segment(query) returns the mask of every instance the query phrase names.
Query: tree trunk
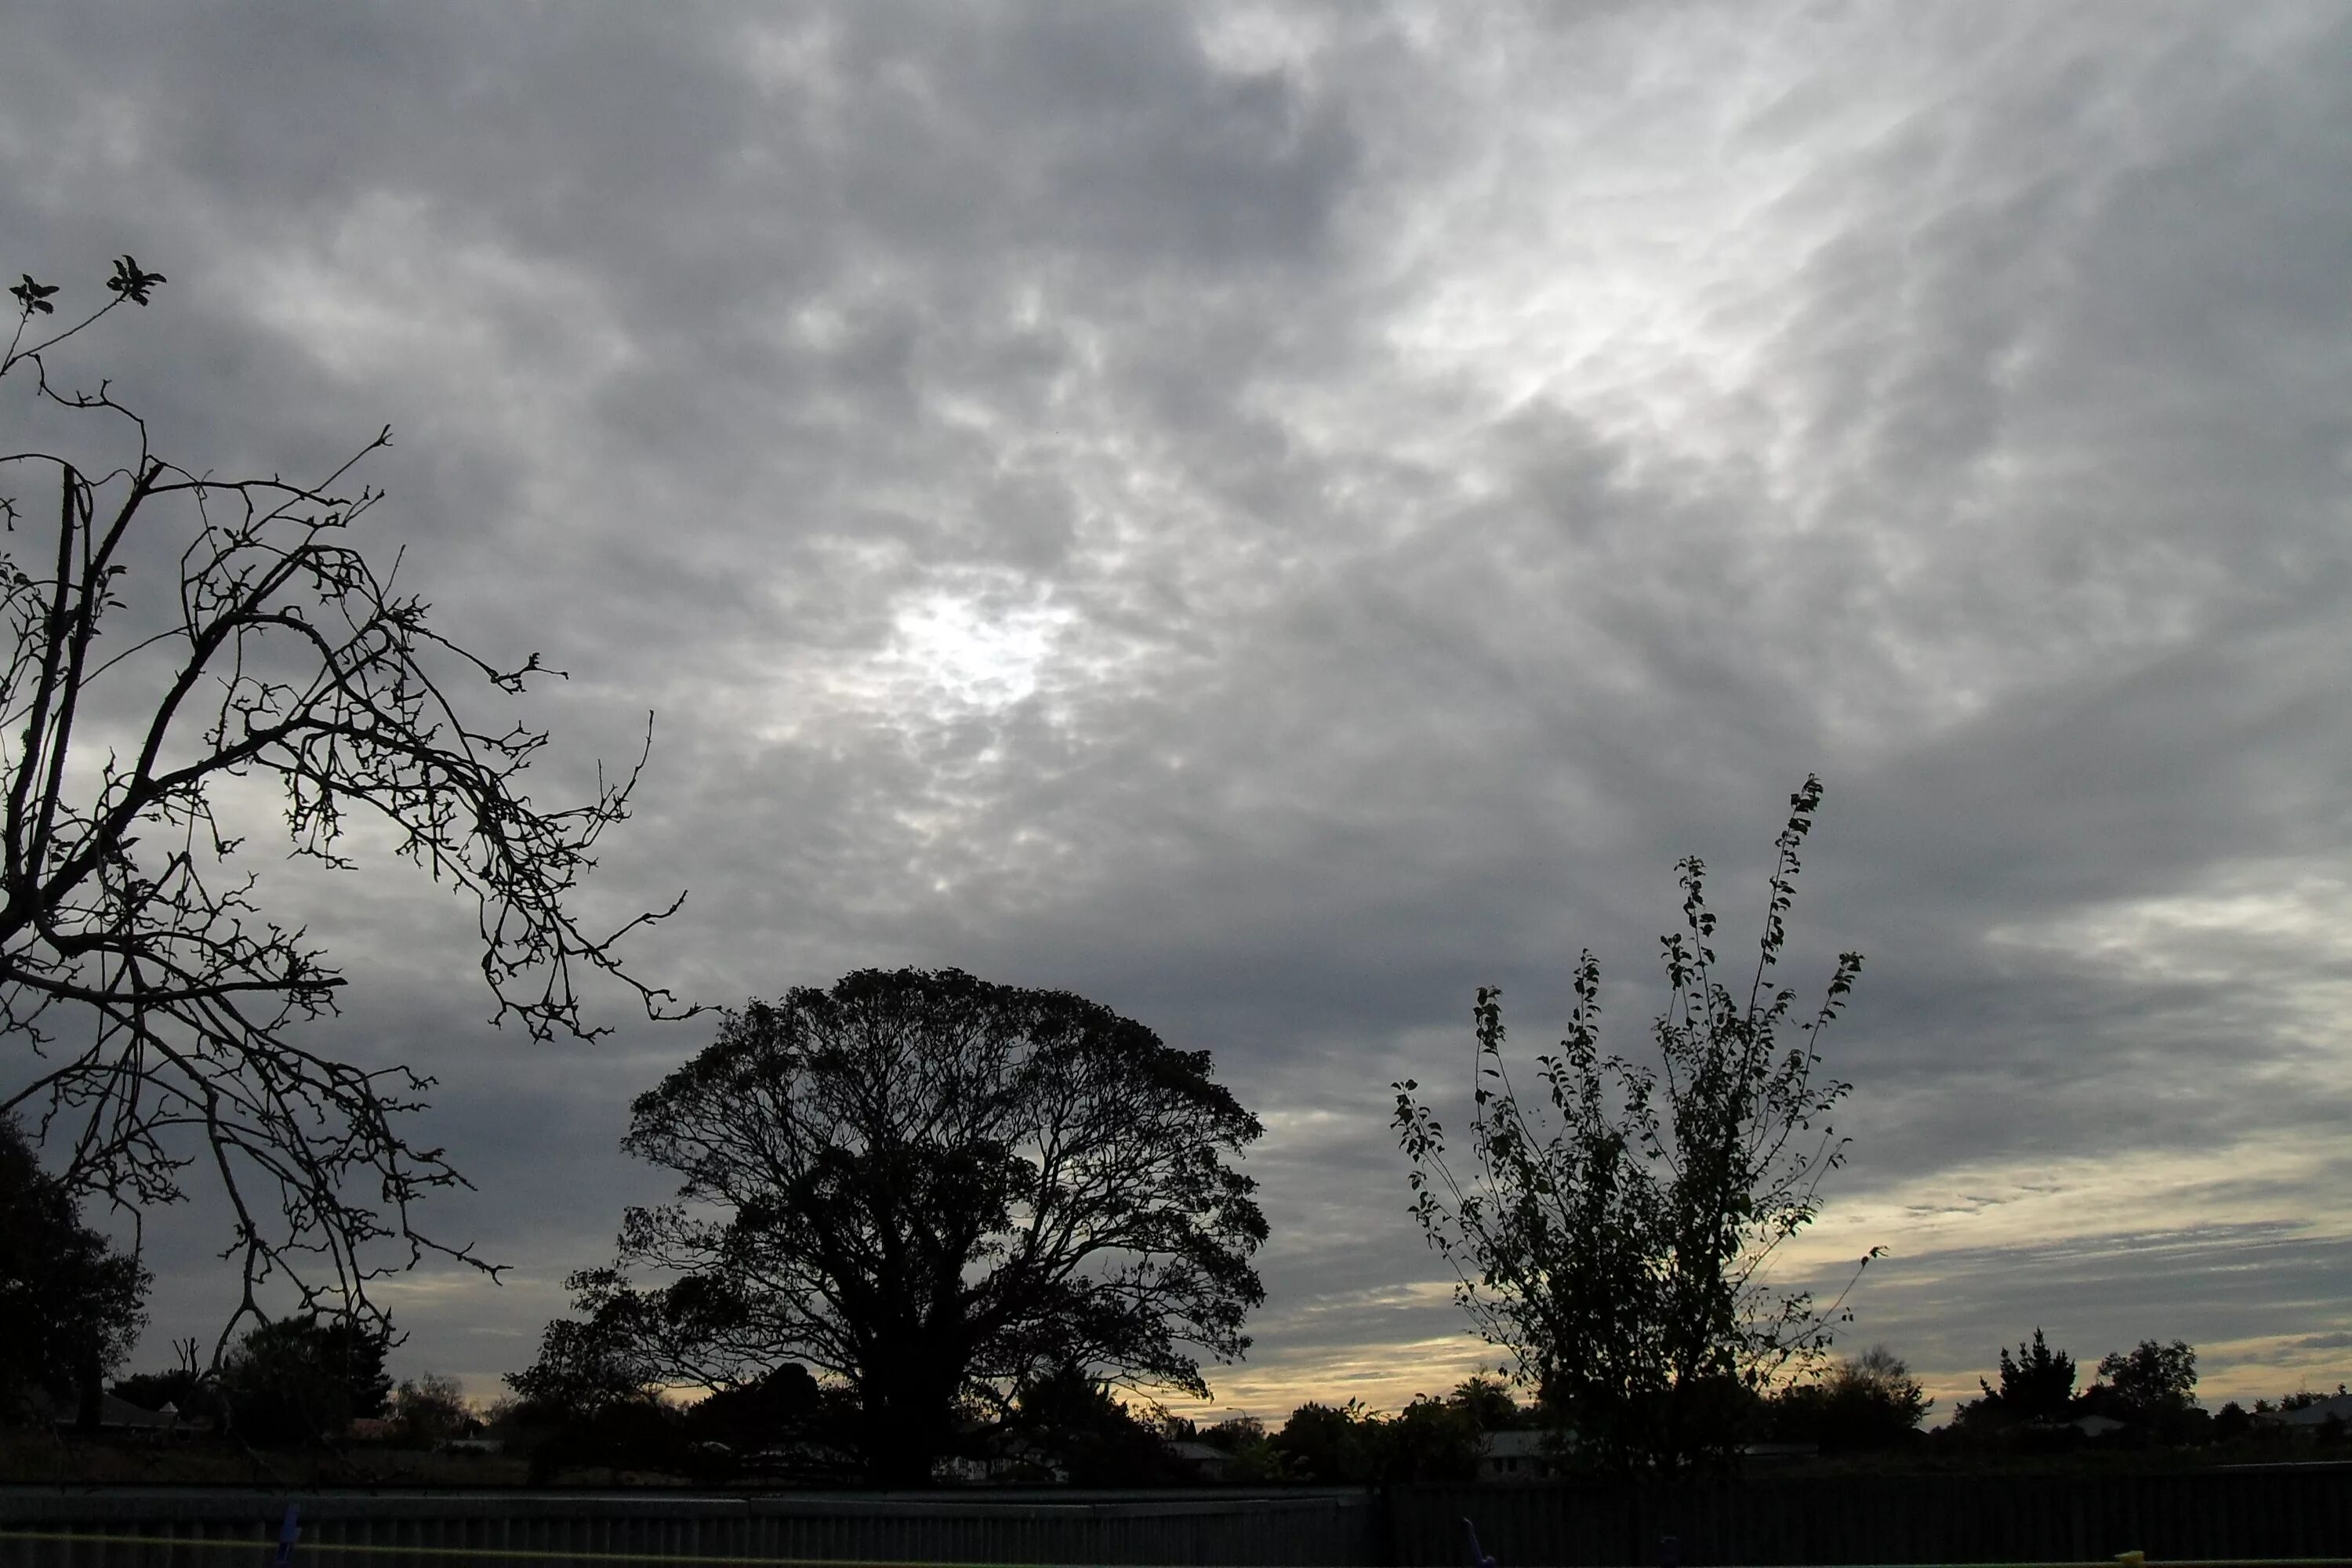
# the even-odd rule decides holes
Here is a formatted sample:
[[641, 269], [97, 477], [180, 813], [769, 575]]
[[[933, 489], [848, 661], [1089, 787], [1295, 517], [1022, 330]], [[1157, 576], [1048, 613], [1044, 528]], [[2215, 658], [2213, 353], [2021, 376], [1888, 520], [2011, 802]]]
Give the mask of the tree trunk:
[[921, 1489], [931, 1485], [935, 1465], [953, 1452], [957, 1439], [956, 1394], [962, 1377], [960, 1363], [951, 1368], [932, 1364], [950, 1358], [917, 1348], [907, 1349], [896, 1364], [869, 1375], [863, 1389], [866, 1435], [863, 1458], [869, 1483], [894, 1489]]
[[77, 1432], [86, 1436], [94, 1436], [100, 1429], [103, 1406], [103, 1379], [101, 1367], [95, 1352], [80, 1358], [76, 1369], [77, 1406], [75, 1426]]

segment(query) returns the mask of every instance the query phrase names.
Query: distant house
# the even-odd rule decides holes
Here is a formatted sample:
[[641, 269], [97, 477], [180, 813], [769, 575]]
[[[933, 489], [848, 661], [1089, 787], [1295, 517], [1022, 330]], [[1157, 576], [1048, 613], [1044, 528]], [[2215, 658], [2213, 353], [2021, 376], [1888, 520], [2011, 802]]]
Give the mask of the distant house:
[[1481, 1481], [1532, 1481], [1546, 1479], [1554, 1474], [1554, 1466], [1546, 1446], [1547, 1434], [1538, 1431], [1504, 1430], [1486, 1434], [1482, 1441], [1477, 1473]]
[[1211, 1444], [1191, 1439], [1170, 1441], [1165, 1447], [1171, 1458], [1191, 1479], [1212, 1483], [1222, 1482], [1230, 1479], [1235, 1466], [1235, 1456]]
[[1797, 1441], [1749, 1442], [1739, 1446], [1738, 1452], [1742, 1459], [1748, 1462], [1784, 1463], [1809, 1460], [1818, 1457], [1820, 1450], [1819, 1443]]
[[[150, 1411], [110, 1394], [100, 1394], [98, 1425], [101, 1432], [113, 1435], [160, 1437], [188, 1435], [210, 1430], [211, 1423], [205, 1418], [182, 1416], [174, 1405], [168, 1404], [160, 1411]], [[38, 1418], [53, 1426], [70, 1427], [78, 1425], [79, 1412], [72, 1402], [57, 1400], [45, 1391], [36, 1389], [28, 1396], [28, 1404]]]
[[2296, 1409], [2278, 1413], [2274, 1419], [2283, 1426], [2317, 1429], [2332, 1419], [2352, 1427], [2352, 1394], [2340, 1393], [2336, 1395], [2318, 1400]]
[[961, 1484], [993, 1485], [1041, 1482], [1059, 1484], [1069, 1480], [1067, 1469], [1045, 1449], [1023, 1439], [1004, 1443], [984, 1457], [952, 1457], [939, 1461], [934, 1470], [935, 1479]]

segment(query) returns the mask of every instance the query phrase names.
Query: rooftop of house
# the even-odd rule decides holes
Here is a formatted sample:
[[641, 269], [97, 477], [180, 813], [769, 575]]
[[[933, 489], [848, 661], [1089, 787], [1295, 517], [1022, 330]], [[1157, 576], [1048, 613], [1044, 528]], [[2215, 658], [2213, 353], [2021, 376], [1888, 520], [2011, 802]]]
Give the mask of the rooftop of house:
[[2280, 1413], [2277, 1418], [2284, 1425], [2321, 1426], [2333, 1418], [2352, 1426], [2352, 1394], [2339, 1393], [2297, 1409]]

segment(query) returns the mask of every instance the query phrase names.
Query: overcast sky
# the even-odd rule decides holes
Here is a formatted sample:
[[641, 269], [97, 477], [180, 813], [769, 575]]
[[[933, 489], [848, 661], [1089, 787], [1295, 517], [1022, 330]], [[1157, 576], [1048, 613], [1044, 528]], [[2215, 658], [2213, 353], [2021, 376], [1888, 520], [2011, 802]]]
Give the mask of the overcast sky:
[[[91, 298], [117, 253], [169, 275], [148, 312], [110, 319], [72, 366], [112, 376], [186, 467], [320, 473], [390, 422], [368, 536], [458, 641], [570, 670], [528, 710], [556, 732], [539, 794], [553, 803], [658, 720], [636, 817], [610, 839], [591, 909], [689, 901], [634, 951], [648, 977], [715, 1005], [907, 963], [1078, 991], [1213, 1058], [1268, 1131], [1249, 1157], [1273, 1227], [1255, 1346], [1202, 1415], [1355, 1396], [1389, 1407], [1487, 1363], [1408, 1219], [1387, 1085], [1403, 1076], [1465, 1094], [1474, 990], [1495, 983], [1527, 1051], [1558, 1037], [1578, 948], [1599, 953], [1613, 1044], [1641, 1044], [1681, 854], [1706, 856], [1730, 935], [1753, 936], [1769, 841], [1809, 770], [1829, 787], [1794, 919], [1801, 991], [1852, 946], [1869, 964], [1829, 1048], [1854, 1146], [1790, 1278], [1880, 1245], [1843, 1343], [1886, 1342], [1950, 1403], [2037, 1323], [2084, 1362], [2147, 1337], [2197, 1344], [2208, 1405], [2352, 1377], [2352, 16], [2328, 5], [121, 5], [14, 0], [0, 25], [0, 264]], [[596, 1047], [537, 1047], [487, 1029], [466, 911], [404, 865], [372, 862], [330, 889], [280, 879], [352, 980], [334, 1048], [440, 1075], [424, 1134], [480, 1184], [427, 1217], [513, 1267], [504, 1287], [428, 1270], [386, 1290], [409, 1337], [394, 1370], [458, 1373], [480, 1394], [530, 1359], [568, 1270], [606, 1259], [622, 1205], [663, 1190], [616, 1152], [628, 1099], [710, 1039], [709, 1022], [623, 1026]], [[146, 1366], [216, 1323], [231, 1295], [213, 1232], [161, 1222]]]

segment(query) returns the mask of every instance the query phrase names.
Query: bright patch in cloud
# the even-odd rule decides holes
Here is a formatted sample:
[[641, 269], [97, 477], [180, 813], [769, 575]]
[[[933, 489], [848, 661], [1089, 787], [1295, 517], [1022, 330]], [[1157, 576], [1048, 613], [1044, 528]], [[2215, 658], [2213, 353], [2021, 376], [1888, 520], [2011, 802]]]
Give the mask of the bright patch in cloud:
[[1074, 618], [1068, 612], [1043, 605], [997, 608], [948, 593], [932, 593], [902, 605], [895, 618], [895, 637], [880, 662], [904, 679], [910, 676], [937, 709], [997, 710], [1025, 700], [1037, 689], [1040, 671], [1053, 653], [1058, 635]]

